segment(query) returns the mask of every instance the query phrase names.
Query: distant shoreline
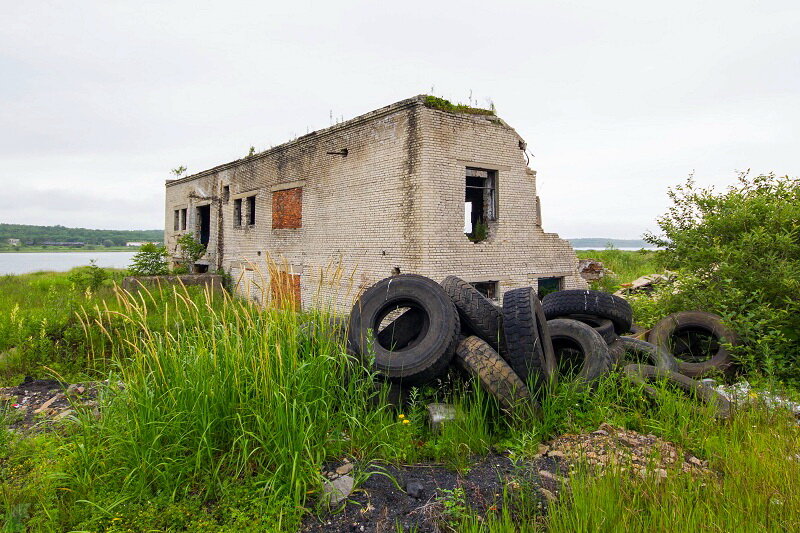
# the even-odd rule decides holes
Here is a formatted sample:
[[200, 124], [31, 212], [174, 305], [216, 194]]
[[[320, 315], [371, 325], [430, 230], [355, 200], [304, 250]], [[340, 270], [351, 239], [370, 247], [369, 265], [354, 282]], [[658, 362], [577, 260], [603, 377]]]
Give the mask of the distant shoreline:
[[128, 247], [122, 246], [106, 247], [98, 246], [93, 248], [85, 248], [87, 247], [77, 248], [37, 247], [23, 247], [20, 249], [0, 249], [0, 253], [76, 253], [99, 252], [135, 252], [139, 251], [139, 247]]

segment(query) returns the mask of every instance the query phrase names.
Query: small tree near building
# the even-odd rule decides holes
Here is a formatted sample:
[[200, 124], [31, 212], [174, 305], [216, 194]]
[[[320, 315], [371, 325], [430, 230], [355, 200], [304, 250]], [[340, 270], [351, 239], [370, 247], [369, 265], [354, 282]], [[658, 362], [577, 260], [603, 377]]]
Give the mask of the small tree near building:
[[206, 245], [201, 243], [191, 234], [188, 233], [181, 236], [177, 241], [181, 254], [182, 262], [188, 271], [192, 271], [194, 264], [206, 253]]
[[169, 273], [169, 266], [167, 260], [169, 254], [164, 246], [159, 246], [152, 243], [145, 243], [134, 256], [131, 264], [128, 269], [132, 276], [142, 276], [165, 275]]

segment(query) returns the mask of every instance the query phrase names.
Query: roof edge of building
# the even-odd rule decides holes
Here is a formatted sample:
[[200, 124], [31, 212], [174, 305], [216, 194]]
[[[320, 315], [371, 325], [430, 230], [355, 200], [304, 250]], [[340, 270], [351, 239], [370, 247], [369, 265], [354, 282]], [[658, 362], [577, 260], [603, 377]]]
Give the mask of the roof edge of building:
[[188, 176], [176, 179], [166, 180], [167, 187], [191, 181], [221, 171], [234, 167], [246, 161], [256, 161], [288, 147], [319, 139], [364, 122], [392, 113], [401, 109], [424, 105], [425, 95], [419, 95], [396, 102], [326, 128], [314, 131], [251, 156], [234, 160]]

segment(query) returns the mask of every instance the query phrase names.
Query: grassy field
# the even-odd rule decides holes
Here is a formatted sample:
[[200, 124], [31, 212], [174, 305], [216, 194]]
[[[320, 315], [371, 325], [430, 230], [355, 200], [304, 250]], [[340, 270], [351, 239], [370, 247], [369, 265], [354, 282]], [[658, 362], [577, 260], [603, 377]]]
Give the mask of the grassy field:
[[[600, 478], [579, 470], [561, 500], [543, 514], [524, 493], [506, 494], [502, 512], [479, 518], [464, 508], [439, 518], [441, 529], [455, 531], [713, 531], [796, 530], [800, 525], [800, 460], [800, 430], [786, 411], [770, 411], [757, 403], [728, 422], [716, 422], [707, 408], [666, 388], [656, 404], [620, 375], [611, 374], [590, 392], [565, 382], [543, 400], [541, 417], [504, 417], [491, 399], [470, 386], [420, 390], [404, 413], [407, 424], [374, 396], [383, 394], [359, 362], [351, 358], [325, 315], [265, 309], [212, 293], [179, 289], [130, 295], [113, 291], [114, 272], [92, 289], [86, 278], [73, 273], [0, 277], [0, 352], [15, 354], [0, 361], [0, 374], [9, 383], [27, 373], [44, 373], [56, 364], [74, 377], [109, 378], [111, 384], [100, 397], [102, 417], [79, 413], [58, 432], [23, 438], [0, 429], [0, 522], [5, 531], [295, 531], [305, 514], [317, 512], [315, 503], [322, 487], [321, 464], [347, 455], [360, 462], [379, 460], [396, 465], [435, 460], [459, 469], [470, 468], [471, 458], [499, 450], [521, 460], [536, 454], [540, 443], [561, 434], [595, 430], [602, 422], [664, 437], [705, 460], [717, 474], [698, 479], [684, 472], [671, 472], [667, 480], [644, 479], [617, 471]], [[425, 424], [424, 405], [434, 400], [454, 402], [463, 416], [440, 433], [432, 433]], [[600, 256], [624, 281], [651, 267], [636, 251]]]
[[603, 262], [604, 266], [613, 271], [596, 284], [596, 288], [610, 292], [617, 290], [621, 283], [630, 282], [642, 276], [664, 271], [657, 263], [658, 252], [650, 250], [628, 251], [613, 249], [603, 250], [580, 250], [576, 252], [580, 259], [593, 259]]

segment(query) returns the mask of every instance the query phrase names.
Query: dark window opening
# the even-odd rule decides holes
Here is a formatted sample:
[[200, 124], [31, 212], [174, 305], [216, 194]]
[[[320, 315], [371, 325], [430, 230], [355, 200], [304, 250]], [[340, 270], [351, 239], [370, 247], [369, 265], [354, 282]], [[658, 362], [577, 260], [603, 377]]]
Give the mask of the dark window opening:
[[467, 168], [465, 182], [465, 224], [464, 233], [474, 242], [479, 242], [486, 239], [488, 235], [488, 223], [497, 219], [496, 171], [483, 169]]
[[242, 225], [242, 199], [235, 199], [234, 202], [234, 207], [233, 216], [234, 226], [239, 227]]
[[545, 278], [539, 278], [537, 281], [538, 295], [539, 299], [541, 299], [548, 294], [557, 291], [562, 290], [563, 286], [563, 277], [547, 277]]
[[209, 268], [209, 265], [205, 264], [195, 264], [194, 267], [194, 272], [197, 273], [207, 273]]
[[180, 210], [175, 209], [177, 210], [174, 210], [174, 231], [178, 231], [180, 228]]
[[187, 228], [187, 216], [188, 208], [185, 208], [180, 210], [180, 229], [182, 230], [186, 230]]
[[251, 196], [247, 198], [247, 205], [248, 225], [254, 225], [256, 221], [256, 215], [255, 211], [256, 207], [256, 196]]
[[197, 224], [197, 228], [199, 235], [200, 243], [206, 246], [209, 242], [210, 236], [210, 205], [196, 207]]
[[496, 281], [485, 281], [483, 282], [478, 282], [472, 283], [475, 289], [486, 297], [490, 299], [497, 299], [498, 291], [498, 287], [499, 283]]
[[223, 185], [222, 196], [222, 201], [227, 203], [229, 201], [230, 197], [230, 186], [226, 185], [224, 187]]

